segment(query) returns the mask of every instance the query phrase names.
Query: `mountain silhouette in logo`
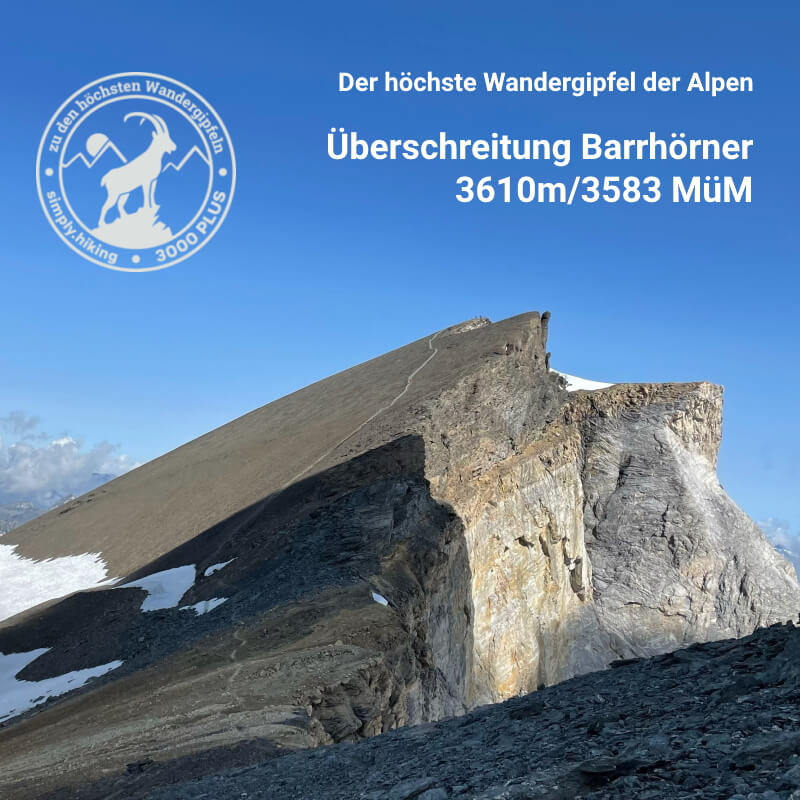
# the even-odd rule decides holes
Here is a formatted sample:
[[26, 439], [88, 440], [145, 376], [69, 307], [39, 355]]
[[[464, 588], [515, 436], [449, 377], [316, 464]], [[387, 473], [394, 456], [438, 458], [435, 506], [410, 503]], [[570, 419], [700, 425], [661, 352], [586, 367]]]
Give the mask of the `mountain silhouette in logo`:
[[106, 141], [95, 155], [88, 158], [80, 151], [63, 164], [63, 168], [67, 169], [77, 162], [90, 170], [99, 165], [106, 170], [112, 167], [127, 163], [127, 159], [114, 144], [110, 139], [106, 139]]
[[189, 161], [195, 156], [199, 157], [206, 166], [209, 167], [210, 163], [207, 156], [195, 145], [179, 160], [177, 164], [172, 161], [165, 163], [162, 168], [162, 175], [169, 170], [180, 172]]

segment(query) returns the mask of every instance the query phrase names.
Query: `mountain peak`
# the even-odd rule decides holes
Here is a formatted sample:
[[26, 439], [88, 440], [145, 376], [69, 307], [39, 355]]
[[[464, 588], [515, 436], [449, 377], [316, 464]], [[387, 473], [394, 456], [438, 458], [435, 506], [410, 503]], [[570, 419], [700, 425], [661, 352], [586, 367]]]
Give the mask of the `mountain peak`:
[[[443, 329], [259, 408], [4, 536], [19, 569], [51, 571], [59, 558], [102, 567], [103, 575], [88, 574], [90, 589], [25, 611], [0, 625], [0, 654], [42, 653], [9, 676], [24, 702], [1, 732], [5, 789], [18, 799], [79, 789], [100, 798], [115, 774], [131, 798], [136, 786], [124, 783], [127, 765], [147, 764], [153, 752], [176, 766], [163, 780], [254, 762], [267, 753], [366, 738], [401, 726], [439, 720], [608, 667], [614, 660], [650, 657], [693, 642], [745, 636], [764, 625], [797, 615], [800, 589], [788, 566], [719, 486], [714, 469], [721, 432], [722, 393], [710, 383], [618, 384], [596, 391], [569, 391], [564, 379], [549, 369], [547, 311], [492, 323], [480, 318]], [[37, 705], [36, 684], [102, 670], [71, 697]], [[103, 741], [103, 756], [88, 763], [80, 754]], [[95, 586], [103, 576], [119, 576], [113, 586]]]

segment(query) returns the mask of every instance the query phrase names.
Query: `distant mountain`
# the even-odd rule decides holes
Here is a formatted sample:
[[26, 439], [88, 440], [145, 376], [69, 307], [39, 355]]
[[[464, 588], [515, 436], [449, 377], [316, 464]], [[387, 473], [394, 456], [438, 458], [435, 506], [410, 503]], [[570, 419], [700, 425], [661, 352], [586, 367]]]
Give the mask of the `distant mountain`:
[[88, 478], [74, 485], [66, 492], [41, 492], [34, 495], [29, 499], [11, 503], [0, 503], [0, 535], [5, 534], [33, 519], [88, 492], [118, 476], [112, 474], [98, 473], [92, 473]]
[[796, 573], [800, 578], [800, 535], [794, 532], [788, 521], [772, 517], [758, 521], [758, 525], [777, 552], [794, 567]]
[[31, 502], [17, 502], [19, 503], [0, 504], [0, 535], [8, 532], [13, 529], [38, 516], [46, 510]]

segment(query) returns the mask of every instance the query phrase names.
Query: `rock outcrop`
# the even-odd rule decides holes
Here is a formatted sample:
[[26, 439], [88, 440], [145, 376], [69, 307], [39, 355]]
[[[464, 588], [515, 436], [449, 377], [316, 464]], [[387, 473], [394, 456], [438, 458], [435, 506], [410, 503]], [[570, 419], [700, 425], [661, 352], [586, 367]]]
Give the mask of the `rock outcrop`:
[[797, 602], [794, 569], [774, 551], [756, 525], [729, 499], [714, 474], [721, 429], [722, 403], [721, 388], [706, 384], [684, 386], [620, 386], [579, 398], [574, 414], [581, 429], [584, 446], [583, 486], [586, 545], [592, 567], [593, 605], [602, 639], [617, 657], [625, 658], [663, 652], [694, 641], [741, 636], [776, 620], [775, 614], [791, 617]]
[[564, 380], [550, 370], [546, 344], [548, 315], [529, 314], [492, 325], [481, 319], [455, 326], [269, 404], [3, 537], [23, 560], [100, 553], [111, 575], [126, 576], [116, 588], [97, 588], [23, 612], [0, 627], [0, 653], [23, 653], [49, 648], [16, 674], [16, 681], [38, 682], [74, 671], [122, 662], [80, 691], [11, 717], [0, 734], [0, 785], [21, 798], [75, 788], [140, 763], [175, 761], [200, 767], [202, 752], [219, 768], [263, 755], [265, 747], [294, 748], [357, 740], [407, 724], [428, 722], [603, 668], [615, 659], [648, 656], [694, 642], [746, 635], [758, 627], [797, 616], [800, 589], [791, 569], [719, 487], [714, 470], [721, 429], [721, 390], [709, 384], [628, 384], [568, 393]]

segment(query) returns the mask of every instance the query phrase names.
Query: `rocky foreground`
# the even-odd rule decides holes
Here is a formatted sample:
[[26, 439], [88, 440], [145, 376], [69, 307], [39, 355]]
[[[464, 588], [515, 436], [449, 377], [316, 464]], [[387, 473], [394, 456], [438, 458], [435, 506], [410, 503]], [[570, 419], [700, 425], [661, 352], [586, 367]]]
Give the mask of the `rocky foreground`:
[[286, 800], [418, 800], [535, 798], [599, 800], [603, 798], [738, 800], [783, 800], [800, 798], [800, 629], [788, 624], [763, 629], [743, 639], [700, 644], [646, 660], [615, 663], [610, 670], [590, 674], [499, 704], [481, 707], [463, 717], [400, 729], [356, 744], [341, 744], [282, 755], [280, 750], [259, 764], [184, 783], [181, 774], [216, 771], [213, 757], [202, 764], [131, 764], [126, 776], [58, 797], [85, 800], [116, 797], [173, 800], [280, 798]]

